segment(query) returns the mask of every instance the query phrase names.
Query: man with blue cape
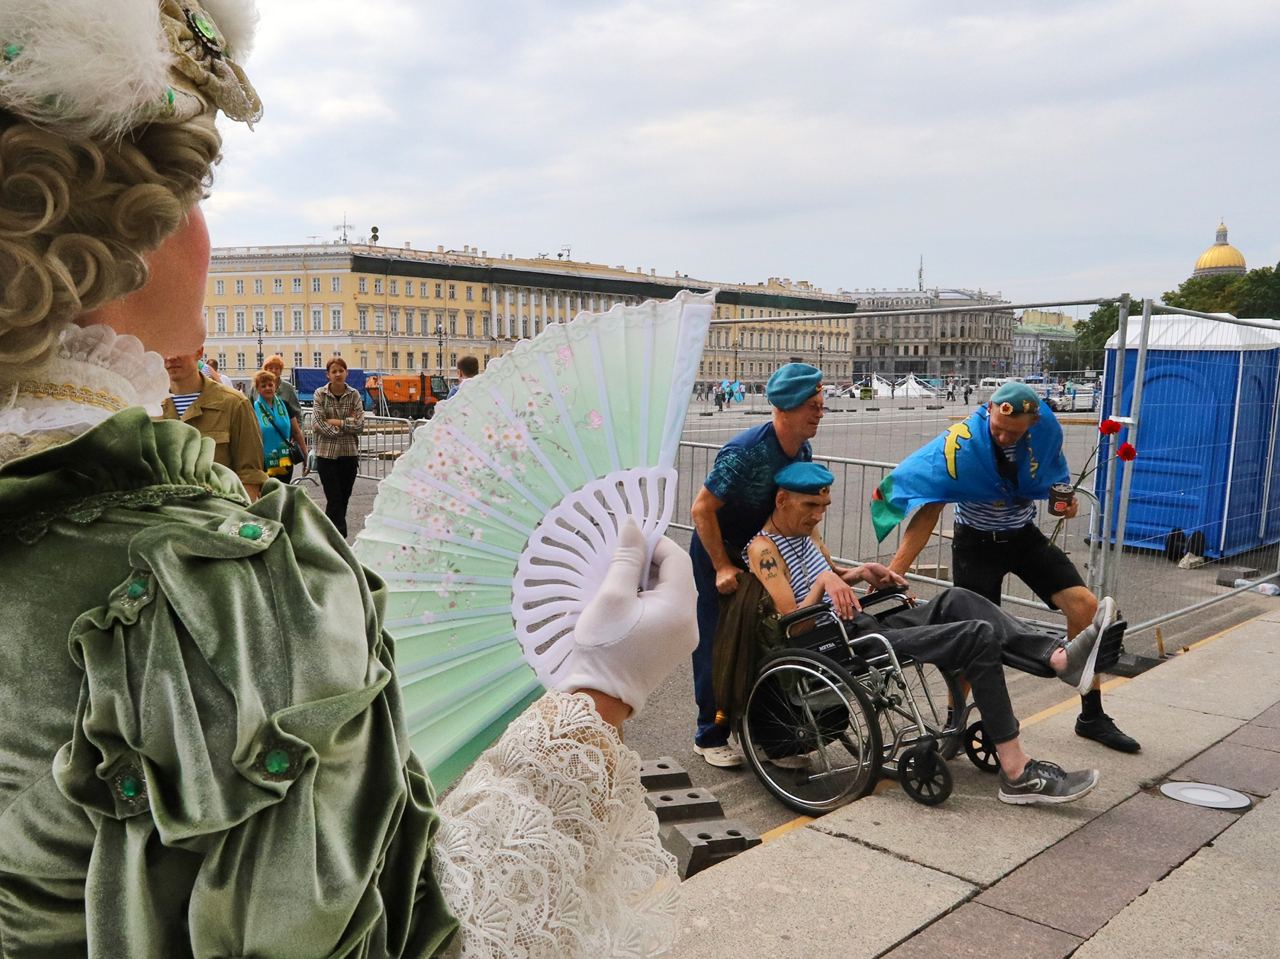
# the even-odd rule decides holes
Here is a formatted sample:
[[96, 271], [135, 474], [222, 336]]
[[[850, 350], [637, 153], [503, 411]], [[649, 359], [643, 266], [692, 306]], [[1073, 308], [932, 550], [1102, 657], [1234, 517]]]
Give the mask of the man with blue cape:
[[[999, 604], [1004, 577], [1012, 572], [1051, 608], [1065, 613], [1068, 636], [1074, 636], [1095, 621], [1103, 631], [1115, 620], [1114, 601], [1105, 596], [1100, 605], [1065, 552], [1047, 540], [1036, 525], [1036, 500], [1046, 499], [1052, 486], [1071, 482], [1062, 444], [1062, 427], [1033, 390], [1024, 383], [1012, 382], [1000, 386], [989, 402], [908, 457], [882, 481], [872, 497], [871, 514], [878, 541], [913, 512], [889, 568], [904, 575], [929, 540], [946, 503], [956, 503], [953, 560], [954, 583]], [[1104, 711], [1097, 683], [1082, 698], [1082, 709], [1076, 724], [1076, 734], [1123, 752], [1139, 752], [1139, 742], [1122, 732]], [[1064, 517], [1075, 517], [1079, 506], [1073, 496]]]

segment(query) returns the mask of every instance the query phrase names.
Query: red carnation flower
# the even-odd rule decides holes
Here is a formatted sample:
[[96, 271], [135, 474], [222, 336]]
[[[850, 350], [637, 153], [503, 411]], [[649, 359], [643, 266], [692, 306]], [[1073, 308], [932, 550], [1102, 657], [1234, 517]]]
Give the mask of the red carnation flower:
[[1123, 425], [1112, 419], [1109, 418], [1102, 421], [1099, 426], [1099, 432], [1104, 435], [1114, 435], [1121, 431]]
[[1127, 462], [1133, 461], [1137, 455], [1137, 450], [1131, 443], [1125, 442], [1119, 445], [1116, 451], [1116, 456], [1121, 460]]

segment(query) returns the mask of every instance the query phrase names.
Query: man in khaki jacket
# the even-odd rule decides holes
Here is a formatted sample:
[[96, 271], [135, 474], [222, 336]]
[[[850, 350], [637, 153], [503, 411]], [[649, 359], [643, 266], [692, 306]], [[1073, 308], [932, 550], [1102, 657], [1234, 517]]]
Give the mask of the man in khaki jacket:
[[267, 477], [263, 467], [263, 446], [261, 432], [248, 400], [236, 389], [220, 385], [199, 372], [198, 362], [203, 353], [203, 348], [195, 353], [165, 357], [165, 366], [170, 378], [171, 396], [163, 401], [163, 419], [181, 419], [215, 442], [214, 461], [235, 471], [251, 500], [257, 500]]

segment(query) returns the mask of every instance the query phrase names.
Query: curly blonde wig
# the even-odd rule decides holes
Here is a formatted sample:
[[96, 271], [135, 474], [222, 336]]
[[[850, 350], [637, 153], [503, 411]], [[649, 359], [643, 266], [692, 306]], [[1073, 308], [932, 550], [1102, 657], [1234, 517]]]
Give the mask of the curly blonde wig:
[[140, 288], [148, 278], [144, 256], [178, 227], [184, 214], [206, 191], [222, 144], [211, 112], [180, 123], [153, 123], [115, 140], [67, 138], [0, 109], [0, 369], [41, 365], [55, 349], [60, 332], [78, 316]]

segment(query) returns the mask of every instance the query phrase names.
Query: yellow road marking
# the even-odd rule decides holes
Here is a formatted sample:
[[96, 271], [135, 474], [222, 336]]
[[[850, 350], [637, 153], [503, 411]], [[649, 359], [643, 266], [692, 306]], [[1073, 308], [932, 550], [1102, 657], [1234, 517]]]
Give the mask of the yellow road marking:
[[766, 843], [778, 838], [795, 829], [814, 821], [814, 817], [801, 816], [772, 829], [760, 835], [762, 842]]
[[[1034, 714], [1021, 722], [1021, 726], [1028, 726], [1058, 714], [1078, 705], [1080, 697], [1073, 697]], [[1101, 691], [1109, 690], [1131, 681], [1126, 677], [1115, 677], [1099, 685]]]

